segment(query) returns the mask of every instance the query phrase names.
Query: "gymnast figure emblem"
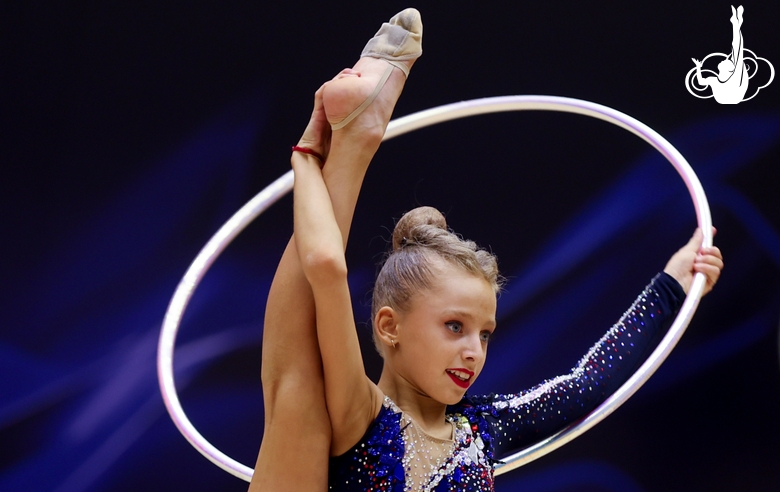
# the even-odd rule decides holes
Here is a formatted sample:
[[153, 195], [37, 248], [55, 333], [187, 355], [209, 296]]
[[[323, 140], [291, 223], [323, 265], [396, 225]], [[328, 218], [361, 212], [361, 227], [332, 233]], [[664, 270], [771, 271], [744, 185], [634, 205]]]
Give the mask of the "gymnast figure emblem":
[[[732, 52], [728, 55], [721, 53], [712, 53], [702, 60], [692, 59], [696, 66], [686, 74], [686, 87], [691, 94], [699, 98], [705, 98], [714, 97], [719, 104], [736, 104], [753, 98], [763, 88], [769, 85], [774, 77], [774, 68], [768, 60], [757, 56], [751, 50], [744, 48], [744, 42], [741, 30], [744, 9], [741, 5], [736, 9], [732, 6], [732, 15], [730, 19], [732, 26]], [[766, 83], [756, 88], [750, 96], [746, 97], [750, 80], [758, 73], [759, 61], [763, 61], [769, 69], [769, 78]], [[709, 58], [720, 61], [717, 66], [718, 72], [702, 67]], [[711, 94], [703, 96], [695, 92], [706, 92], [708, 86], [711, 90]], [[703, 74], [714, 75], [704, 77]]]

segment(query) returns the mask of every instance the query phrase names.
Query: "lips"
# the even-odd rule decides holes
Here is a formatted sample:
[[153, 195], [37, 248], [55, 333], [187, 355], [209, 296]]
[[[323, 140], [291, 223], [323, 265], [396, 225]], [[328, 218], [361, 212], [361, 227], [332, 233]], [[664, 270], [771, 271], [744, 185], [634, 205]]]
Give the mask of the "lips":
[[469, 388], [471, 378], [474, 376], [474, 372], [464, 368], [454, 368], [452, 369], [448, 369], [445, 371], [447, 374], [453, 381], [456, 385], [462, 388]]

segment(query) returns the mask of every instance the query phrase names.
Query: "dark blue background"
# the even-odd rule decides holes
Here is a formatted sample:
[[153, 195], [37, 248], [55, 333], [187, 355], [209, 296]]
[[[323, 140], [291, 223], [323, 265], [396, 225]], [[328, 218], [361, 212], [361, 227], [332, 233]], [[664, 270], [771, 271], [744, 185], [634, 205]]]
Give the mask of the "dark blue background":
[[[350, 65], [381, 22], [406, 5], [396, 2], [292, 2], [26, 3], [3, 6], [2, 137], [0, 308], [0, 491], [245, 490], [246, 485], [207, 462], [179, 435], [164, 410], [155, 379], [155, 351], [160, 322], [173, 289], [198, 250], [231, 213], [288, 168], [289, 149], [307, 121], [314, 89], [340, 69]], [[611, 106], [646, 122], [677, 146], [695, 168], [707, 192], [727, 265], [717, 289], [704, 300], [686, 336], [661, 370], [631, 401], [595, 429], [555, 453], [498, 479], [498, 490], [567, 491], [777, 490], [780, 486], [780, 380], [778, 350], [780, 279], [780, 81], [775, 81], [752, 100], [732, 107], [693, 98], [683, 86], [692, 58], [730, 50], [729, 3], [551, 2], [418, 2], [425, 24], [424, 56], [414, 68], [396, 112], [399, 116], [449, 102], [496, 95], [547, 94], [580, 98]], [[510, 282], [499, 303], [500, 328], [476, 391], [516, 391], [563, 372], [611, 325], [696, 226], [692, 206], [674, 170], [635, 136], [602, 122], [564, 114], [510, 113], [451, 122], [403, 136], [383, 146], [369, 172], [357, 212], [349, 251], [356, 316], [367, 321], [371, 282], [397, 216], [420, 203], [443, 209], [454, 229], [495, 251]], [[220, 449], [251, 466], [261, 439], [263, 414], [259, 374], [264, 300], [277, 259], [291, 230], [291, 200], [286, 197], [241, 235], [210, 271], [185, 317], [176, 355], [177, 381], [184, 407], [199, 430]], [[745, 4], [745, 46], [780, 67], [776, 5]], [[381, 366], [365, 323], [360, 326], [368, 372], [377, 377]]]

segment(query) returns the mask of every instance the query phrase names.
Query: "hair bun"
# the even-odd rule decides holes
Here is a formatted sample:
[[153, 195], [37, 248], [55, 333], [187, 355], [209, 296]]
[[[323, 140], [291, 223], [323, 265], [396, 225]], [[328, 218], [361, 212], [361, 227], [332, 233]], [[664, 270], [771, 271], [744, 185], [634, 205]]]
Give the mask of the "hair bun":
[[393, 232], [393, 250], [398, 251], [410, 240], [415, 240], [415, 233], [414, 229], [420, 226], [428, 225], [447, 231], [447, 223], [442, 213], [435, 208], [427, 206], [422, 206], [405, 213], [397, 223]]

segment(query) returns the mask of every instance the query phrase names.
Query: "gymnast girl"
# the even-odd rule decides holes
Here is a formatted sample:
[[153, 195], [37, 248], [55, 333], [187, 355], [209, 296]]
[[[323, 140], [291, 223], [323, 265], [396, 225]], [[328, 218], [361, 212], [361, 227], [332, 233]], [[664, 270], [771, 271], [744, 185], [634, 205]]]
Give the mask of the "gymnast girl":
[[732, 50], [730, 55], [722, 60], [718, 65], [719, 72], [717, 77], [702, 77], [702, 62], [693, 58], [696, 68], [696, 75], [697, 81], [702, 87], [711, 86], [715, 100], [722, 104], [736, 104], [742, 101], [747, 91], [749, 82], [748, 69], [744, 59], [744, 42], [741, 32], [744, 9], [742, 5], [736, 9], [732, 6], [732, 15], [730, 19], [732, 26]]
[[311, 119], [290, 159], [294, 173], [294, 233], [280, 261], [268, 298], [264, 335], [262, 375], [266, 412], [265, 431], [250, 490], [332, 490], [343, 491], [493, 490], [493, 467], [503, 454], [541, 440], [591, 411], [622, 384], [645, 355], [648, 343], [678, 308], [696, 271], [706, 274], [708, 292], [717, 280], [724, 262], [717, 247], [700, 249], [702, 237], [698, 231], [647, 286], [620, 320], [592, 347], [569, 374], [546, 381], [532, 389], [518, 394], [478, 396], [466, 394], [484, 365], [491, 333], [496, 329], [496, 296], [502, 285], [494, 256], [449, 231], [440, 212], [425, 206], [405, 214], [394, 228], [392, 248], [376, 280], [372, 309], [374, 341], [385, 363], [378, 385], [365, 375], [352, 309], [344, 252], [356, 201], [368, 164], [379, 146], [409, 69], [421, 52], [422, 25], [417, 10], [407, 8], [381, 27], [353, 68], [344, 70], [317, 90]]

